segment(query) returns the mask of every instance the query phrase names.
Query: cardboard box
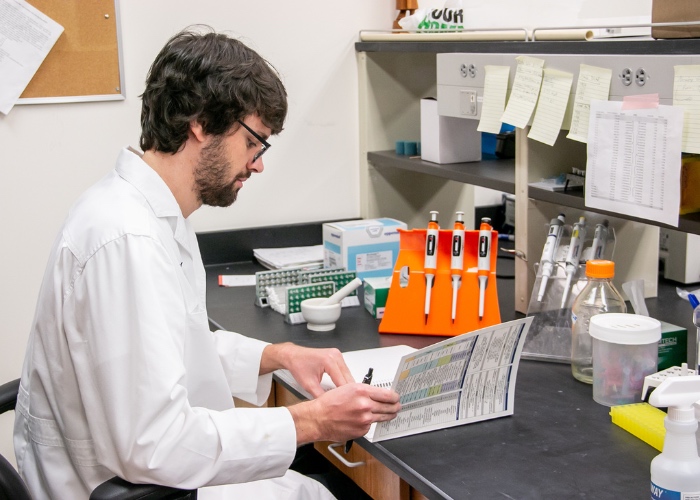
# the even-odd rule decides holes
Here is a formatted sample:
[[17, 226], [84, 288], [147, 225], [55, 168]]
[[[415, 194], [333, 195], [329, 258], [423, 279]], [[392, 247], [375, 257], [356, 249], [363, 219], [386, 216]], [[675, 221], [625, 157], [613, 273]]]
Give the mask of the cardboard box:
[[369, 313], [375, 318], [380, 319], [383, 317], [389, 290], [391, 285], [392, 277], [371, 278], [366, 278], [363, 283], [364, 289], [364, 304]]
[[386, 218], [357, 220], [323, 224], [324, 267], [342, 267], [349, 271], [355, 271], [359, 278], [391, 276], [399, 253], [399, 228], [403, 229], [407, 228], [405, 223], [394, 219]]
[[476, 161], [480, 161], [482, 157], [481, 140], [481, 132], [477, 131], [478, 120], [442, 116], [438, 115], [438, 104], [436, 99], [421, 99], [421, 159], [435, 163], [444, 164]]
[[[700, 2], [697, 0], [652, 0], [652, 14], [651, 19], [652, 23], [678, 22], [687, 21], [695, 21], [700, 20]], [[658, 39], [689, 38], [695, 38], [700, 37], [700, 25], [693, 26], [663, 27], [652, 27], [651, 33], [653, 38]]]
[[690, 155], [684, 154], [682, 159], [681, 170], [681, 189], [680, 212], [681, 215], [700, 211], [700, 192], [697, 188], [700, 183], [700, 155]]
[[661, 321], [661, 329], [662, 337], [659, 342], [658, 353], [658, 370], [660, 371], [675, 366], [679, 366], [688, 361], [687, 354], [687, 329]]

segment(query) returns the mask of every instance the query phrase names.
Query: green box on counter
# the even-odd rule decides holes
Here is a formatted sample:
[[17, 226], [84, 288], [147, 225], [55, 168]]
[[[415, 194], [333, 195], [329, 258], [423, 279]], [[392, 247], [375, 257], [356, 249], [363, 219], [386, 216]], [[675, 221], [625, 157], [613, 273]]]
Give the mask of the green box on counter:
[[688, 362], [687, 353], [687, 337], [688, 333], [685, 328], [661, 321], [661, 332], [662, 336], [659, 342], [658, 355], [658, 370], [660, 371], [675, 366], [680, 366], [684, 363]]
[[381, 319], [383, 316], [392, 278], [390, 277], [372, 277], [364, 279], [364, 304], [366, 308], [374, 318]]

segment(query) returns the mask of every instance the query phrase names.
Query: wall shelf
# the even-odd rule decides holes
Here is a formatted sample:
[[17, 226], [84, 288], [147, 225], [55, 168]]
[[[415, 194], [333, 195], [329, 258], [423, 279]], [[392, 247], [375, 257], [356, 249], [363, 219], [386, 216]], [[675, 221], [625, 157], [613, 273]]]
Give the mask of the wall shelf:
[[[565, 212], [568, 220], [574, 220], [584, 211], [598, 218], [608, 218], [620, 238], [619, 252], [633, 254], [634, 258], [620, 260], [616, 275], [619, 282], [641, 278], [645, 280], [647, 298], [657, 294], [658, 236], [660, 227], [700, 235], [700, 214], [681, 215], [678, 228], [640, 218], [585, 207], [583, 192], [562, 193], [533, 188], [528, 185], [574, 167], [582, 169], [586, 166], [586, 145], [576, 141], [560, 140], [552, 147], [528, 138], [528, 129], [516, 129], [516, 160], [487, 160], [472, 163], [443, 165], [397, 156], [392, 149], [396, 140], [418, 140], [420, 136], [420, 99], [438, 94], [438, 58], [445, 78], [443, 86], [476, 87], [483, 85], [483, 72], [477, 72], [466, 82], [448, 75], [465, 75], [453, 71], [470, 62], [480, 69], [487, 64], [512, 65], [517, 54], [539, 54], [554, 67], [577, 73], [580, 63], [612, 69], [611, 95], [620, 100], [622, 96], [659, 92], [670, 105], [673, 65], [700, 65], [700, 39], [655, 40], [646, 38], [629, 38], [612, 40], [537, 42], [356, 42], [358, 65], [360, 108], [360, 207], [362, 217], [390, 216], [403, 220], [411, 227], [423, 227], [429, 210], [451, 213], [473, 203], [473, 185], [515, 194], [516, 247], [527, 255], [541, 255], [548, 223], [558, 212]], [[526, 312], [534, 280], [532, 265], [524, 261], [516, 261], [516, 311]], [[645, 87], [640, 84], [628, 86], [619, 77], [621, 68], [644, 68], [655, 76]], [[564, 129], [559, 138], [566, 138]]]
[[388, 167], [422, 173], [467, 184], [478, 186], [514, 194], [515, 190], [515, 163], [513, 159], [502, 160], [495, 157], [482, 159], [481, 161], [464, 163], [444, 164], [439, 164], [405, 156], [398, 155], [393, 151], [368, 152], [367, 160], [376, 167]]
[[554, 192], [529, 186], [528, 191], [529, 198], [575, 209], [593, 212], [609, 216], [642, 223], [676, 230], [688, 233], [700, 234], [700, 213], [689, 214], [680, 216], [679, 225], [677, 228], [672, 226], [657, 222], [613, 212], [595, 209], [585, 206], [584, 201], [584, 194], [582, 191], [568, 192]]
[[700, 39], [685, 39], [657, 40], [641, 38], [612, 39], [602, 39], [587, 41], [536, 41], [532, 42], [518, 41], [489, 41], [451, 42], [447, 41], [417, 42], [402, 41], [390, 42], [356, 42], [355, 47], [356, 52], [375, 52], [444, 53], [484, 53], [503, 54], [508, 53], [531, 54], [627, 54], [644, 55], [653, 54], [696, 55], [700, 53]]

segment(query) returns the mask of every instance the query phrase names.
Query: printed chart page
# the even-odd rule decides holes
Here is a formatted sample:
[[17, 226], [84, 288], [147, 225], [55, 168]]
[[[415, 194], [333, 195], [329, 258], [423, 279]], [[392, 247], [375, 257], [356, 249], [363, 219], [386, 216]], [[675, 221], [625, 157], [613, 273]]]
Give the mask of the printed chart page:
[[624, 109], [625, 103], [618, 101], [591, 101], [591, 110], [588, 139], [585, 190], [585, 207], [614, 212], [660, 222], [677, 227], [679, 220], [681, 157], [683, 110], [677, 107], [659, 105], [655, 108]]
[[527, 317], [454, 337], [403, 356], [391, 387], [401, 395], [402, 409], [394, 420], [374, 425], [367, 437], [374, 442], [460, 425], [481, 421], [513, 414], [516, 376], [522, 348], [533, 317]]

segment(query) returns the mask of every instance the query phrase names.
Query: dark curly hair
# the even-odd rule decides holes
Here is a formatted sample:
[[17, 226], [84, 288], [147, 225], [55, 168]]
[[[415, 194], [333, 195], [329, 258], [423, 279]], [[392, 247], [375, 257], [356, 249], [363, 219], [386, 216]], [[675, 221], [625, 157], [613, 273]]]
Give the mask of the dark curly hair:
[[273, 135], [282, 131], [287, 111], [287, 93], [276, 70], [261, 56], [238, 40], [214, 32], [210, 27], [204, 27], [208, 32], [201, 33], [189, 28], [173, 36], [162, 49], [151, 66], [146, 82], [146, 88], [142, 96], [141, 131], [140, 146], [143, 151], [152, 150], [174, 154], [182, 148], [187, 139], [190, 122], [194, 120], [201, 124], [205, 133], [213, 135], [226, 134], [236, 121], [252, 114], [258, 114], [264, 125], [270, 128]]

